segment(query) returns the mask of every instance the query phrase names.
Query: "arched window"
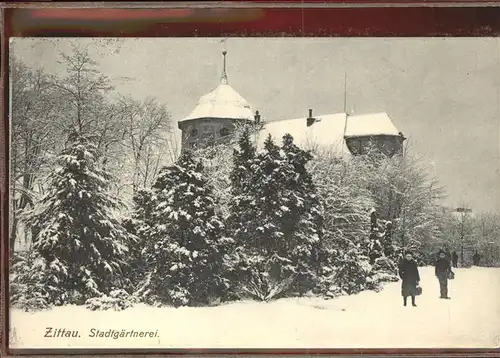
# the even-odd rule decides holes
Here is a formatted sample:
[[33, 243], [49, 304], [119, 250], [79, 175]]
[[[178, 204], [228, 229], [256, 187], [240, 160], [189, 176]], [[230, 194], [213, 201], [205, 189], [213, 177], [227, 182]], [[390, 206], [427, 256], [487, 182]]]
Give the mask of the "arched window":
[[228, 128], [224, 127], [220, 129], [220, 135], [223, 137], [227, 136], [228, 134], [229, 136], [229, 132]]

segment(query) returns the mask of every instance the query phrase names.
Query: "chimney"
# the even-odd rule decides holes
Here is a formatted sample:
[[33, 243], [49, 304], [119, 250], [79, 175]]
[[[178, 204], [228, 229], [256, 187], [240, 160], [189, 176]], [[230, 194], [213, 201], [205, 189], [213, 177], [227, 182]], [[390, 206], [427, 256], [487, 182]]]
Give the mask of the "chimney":
[[312, 109], [309, 109], [309, 117], [307, 119], [307, 125], [308, 127], [312, 125], [315, 121], [315, 118], [312, 117], [313, 111]]

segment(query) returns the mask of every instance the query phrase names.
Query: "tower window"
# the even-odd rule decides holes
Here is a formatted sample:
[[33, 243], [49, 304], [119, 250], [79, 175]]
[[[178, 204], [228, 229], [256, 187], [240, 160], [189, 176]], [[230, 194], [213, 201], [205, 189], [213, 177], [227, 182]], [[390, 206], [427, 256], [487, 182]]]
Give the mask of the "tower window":
[[198, 135], [198, 131], [195, 127], [194, 129], [192, 129], [190, 133], [192, 137], [196, 136]]
[[220, 130], [220, 135], [223, 137], [229, 135], [229, 131], [228, 128], [224, 127], [221, 129]]

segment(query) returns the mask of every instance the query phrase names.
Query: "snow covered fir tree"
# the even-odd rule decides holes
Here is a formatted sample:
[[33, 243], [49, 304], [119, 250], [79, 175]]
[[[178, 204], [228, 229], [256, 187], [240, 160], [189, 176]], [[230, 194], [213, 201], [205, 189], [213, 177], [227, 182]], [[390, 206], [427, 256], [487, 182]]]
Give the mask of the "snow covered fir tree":
[[[412, 152], [404, 136], [385, 113], [355, 115], [345, 112], [316, 115], [309, 109], [307, 117], [268, 121], [229, 85], [224, 51], [222, 76], [217, 87], [200, 98], [192, 113], [176, 122], [181, 134], [179, 149], [175, 144], [174, 122], [164, 105], [151, 98], [143, 101], [121, 96], [107, 96], [114, 90], [85, 51], [77, 51], [66, 58], [70, 76], [58, 79], [15, 62], [13, 104], [17, 116], [26, 120], [14, 127], [16, 162], [13, 162], [10, 289], [12, 306], [30, 310], [75, 304], [94, 310], [123, 310], [135, 305], [164, 306], [211, 306], [231, 301], [248, 300], [270, 301], [288, 297], [311, 296], [325, 298], [356, 294], [368, 290], [379, 291], [388, 283], [398, 281], [398, 264], [405, 251], [412, 250], [421, 265], [433, 264], [435, 251], [444, 245], [456, 248], [483, 227], [495, 232], [495, 218], [483, 217], [480, 225], [463, 214], [459, 225], [449, 210], [440, 204], [444, 190]], [[14, 250], [14, 244], [21, 236], [29, 243], [26, 251]], [[44, 127], [55, 137], [49, 144], [37, 135]], [[70, 93], [83, 93], [69, 105], [58, 103]], [[451, 227], [461, 229], [461, 241], [451, 234]], [[43, 90], [30, 85], [43, 82]], [[85, 76], [77, 76], [83, 68]]]
[[[239, 151], [235, 151], [234, 160], [235, 165], [232, 174], [234, 193], [233, 205], [231, 209], [230, 226], [235, 237], [236, 245], [240, 246], [249, 275], [250, 284], [256, 286], [254, 280], [267, 286], [260, 295], [267, 298], [273, 288], [271, 282], [282, 283], [287, 282], [291, 287], [281, 287], [281, 291], [286, 289], [297, 292], [307, 291], [306, 287], [314, 285], [321, 264], [318, 257], [321, 250], [322, 227], [321, 222], [321, 207], [310, 176], [305, 167], [310, 158], [310, 154], [301, 150], [293, 144], [293, 137], [284, 136], [282, 146], [277, 146], [270, 137], [266, 140], [263, 152], [255, 156], [255, 149], [249, 140], [249, 130], [242, 133]], [[258, 262], [262, 267], [251, 267], [247, 260]], [[253, 269], [264, 270], [254, 273]], [[241, 277], [246, 277], [242, 272]]]
[[32, 304], [36, 306], [61, 305], [69, 303], [84, 303], [90, 298], [104, 296], [125, 286], [124, 270], [127, 247], [131, 242], [131, 237], [115, 217], [113, 211], [120, 208], [120, 202], [109, 193], [111, 177], [107, 172], [98, 167], [98, 151], [90, 136], [72, 133], [66, 147], [57, 158], [57, 165], [47, 178], [49, 183], [46, 193], [27, 216], [27, 222], [31, 227], [33, 238], [33, 250], [27, 260], [15, 263], [12, 269], [16, 272], [18, 267], [27, 265], [26, 269], [15, 273], [12, 287], [13, 300], [29, 308]]
[[151, 202], [142, 204], [152, 207], [144, 223], [149, 228], [139, 234], [144, 244], [143, 259], [147, 263], [148, 271], [137, 293], [145, 302], [171, 304], [176, 306], [206, 304], [214, 297], [223, 298], [228, 287], [223, 270], [223, 260], [231, 245], [232, 239], [224, 237], [225, 227], [223, 221], [216, 212], [217, 201], [205, 177], [202, 164], [194, 160], [190, 152], [184, 152], [175, 164], [162, 170], [152, 188]]

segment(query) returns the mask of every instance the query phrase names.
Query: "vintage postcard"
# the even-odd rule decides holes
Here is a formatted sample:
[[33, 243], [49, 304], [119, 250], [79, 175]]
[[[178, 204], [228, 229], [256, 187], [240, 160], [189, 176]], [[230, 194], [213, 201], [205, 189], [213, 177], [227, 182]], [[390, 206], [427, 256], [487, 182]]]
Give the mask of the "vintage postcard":
[[10, 92], [10, 272], [10, 348], [176, 348], [500, 348], [500, 40], [496, 38], [10, 38], [9, 74]]

